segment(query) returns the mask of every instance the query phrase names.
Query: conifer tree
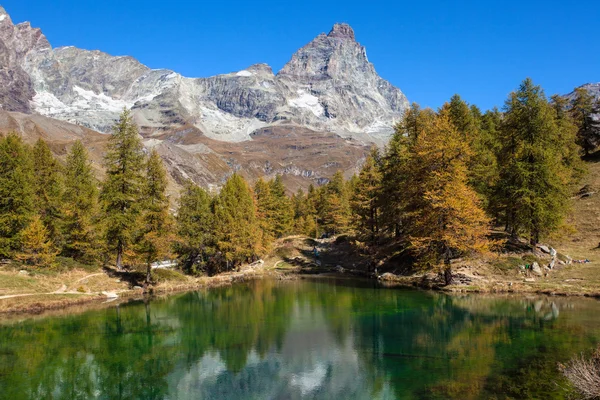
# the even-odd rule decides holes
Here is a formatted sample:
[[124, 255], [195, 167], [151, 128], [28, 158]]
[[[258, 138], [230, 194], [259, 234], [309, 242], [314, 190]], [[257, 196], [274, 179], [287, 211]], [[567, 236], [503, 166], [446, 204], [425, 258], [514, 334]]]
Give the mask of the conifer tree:
[[34, 192], [32, 183], [34, 179], [33, 174], [32, 162], [29, 156], [31, 150], [16, 133], [10, 133], [5, 137], [0, 139], [0, 257], [13, 257], [14, 251], [20, 248], [19, 233], [28, 226], [35, 212]]
[[238, 174], [233, 174], [227, 181], [215, 200], [214, 209], [216, 244], [218, 249], [226, 264], [225, 268], [229, 269], [253, 258], [261, 251], [262, 233], [256, 213], [256, 207], [252, 193], [245, 180]]
[[300, 187], [297, 192], [293, 195], [291, 200], [293, 205], [294, 215], [294, 230], [296, 233], [314, 237], [316, 234], [316, 217], [314, 209], [310, 204], [307, 195]]
[[350, 220], [350, 201], [349, 196], [342, 172], [338, 171], [321, 191], [321, 195], [319, 199], [319, 213], [323, 222], [323, 228], [330, 233], [337, 234], [346, 232], [349, 226]]
[[367, 237], [371, 243], [376, 242], [379, 232], [380, 226], [382, 179], [382, 175], [380, 169], [380, 156], [377, 148], [373, 147], [363, 166], [354, 186], [354, 192], [352, 200], [352, 206], [353, 216], [356, 220], [358, 234], [363, 237]]
[[385, 200], [382, 204], [382, 228], [384, 227], [397, 239], [405, 239], [403, 233], [408, 222], [409, 213], [408, 206], [411, 201], [409, 194], [410, 190], [414, 188], [407, 179], [410, 175], [406, 170], [412, 147], [424, 128], [435, 115], [430, 109], [422, 110], [417, 103], [413, 103], [400, 122], [396, 125], [394, 133], [387, 146], [382, 161], [382, 196]]
[[275, 216], [276, 201], [270, 184], [260, 177], [256, 182], [254, 188], [254, 194], [256, 198], [257, 216], [261, 229], [263, 232], [263, 246], [266, 247], [271, 243], [276, 236], [275, 230], [276, 220], [275, 222], [276, 214]]
[[124, 110], [114, 128], [108, 143], [107, 151], [105, 156], [106, 176], [102, 186], [101, 197], [103, 220], [106, 226], [105, 233], [107, 243], [110, 249], [116, 251], [116, 266], [120, 271], [123, 267], [123, 255], [131, 246], [141, 209], [144, 174], [145, 156], [142, 143], [139, 137], [137, 128], [129, 111]]
[[320, 196], [317, 189], [315, 189], [314, 185], [310, 184], [306, 194], [304, 197], [304, 201], [300, 215], [303, 219], [303, 233], [312, 237], [318, 238], [320, 233], [318, 209], [319, 198]]
[[554, 111], [554, 116], [558, 127], [559, 137], [559, 141], [561, 144], [558, 149], [561, 153], [562, 161], [566, 168], [565, 170], [572, 174], [570, 181], [575, 182], [579, 181], [586, 174], [586, 168], [580, 156], [580, 149], [577, 143], [577, 138], [578, 130], [577, 125], [569, 112], [569, 103], [564, 97], [557, 95], [551, 96], [551, 104]]
[[33, 148], [33, 159], [35, 200], [37, 211], [48, 231], [50, 237], [58, 248], [62, 245], [61, 230], [62, 216], [62, 205], [64, 185], [63, 184], [63, 174], [62, 167], [58, 162], [52, 153], [47, 143], [39, 138]]
[[516, 92], [512, 92], [505, 104], [505, 120], [502, 126], [501, 139], [502, 146], [499, 159], [500, 179], [497, 185], [501, 191], [508, 229], [514, 235], [527, 234], [532, 245], [537, 244], [541, 237], [553, 231], [562, 223], [569, 205], [569, 189], [574, 176], [572, 167], [564, 163], [563, 148], [570, 140], [569, 135], [563, 133], [555, 117], [555, 112], [547, 100], [540, 86], [535, 86], [529, 77], [520, 86]]
[[143, 260], [146, 265], [146, 284], [150, 284], [151, 276], [151, 264], [163, 258], [170, 256], [173, 241], [175, 237], [173, 232], [174, 228], [174, 222], [169, 212], [169, 201], [166, 193], [167, 187], [167, 174], [161, 158], [157, 151], [153, 148], [146, 163], [145, 183], [142, 190], [143, 208], [141, 215], [141, 220], [139, 236], [136, 244], [138, 252], [143, 255]]
[[467, 163], [471, 154], [469, 144], [464, 140], [463, 133], [459, 132], [451, 121], [447, 110], [442, 110], [438, 116], [425, 126], [412, 147], [408, 171], [415, 174], [417, 179], [411, 179], [413, 185], [420, 186], [415, 192], [420, 198], [415, 200], [419, 206], [413, 210], [415, 214], [408, 229], [410, 241], [421, 265], [430, 267], [442, 264], [447, 285], [451, 282], [450, 260], [454, 258], [488, 249], [489, 220], [480, 206], [479, 198], [473, 189], [468, 186]]
[[207, 269], [209, 257], [214, 254], [214, 220], [211, 205], [211, 196], [202, 188], [198, 186], [191, 181], [187, 181], [183, 187], [179, 201], [179, 207], [177, 215], [177, 229], [180, 239], [177, 250], [178, 255], [183, 258], [183, 267], [187, 272], [196, 273], [201, 269]]
[[273, 228], [273, 232], [276, 238], [280, 238], [291, 232], [293, 224], [293, 206], [291, 200], [287, 195], [285, 189], [281, 176], [277, 175], [270, 183], [270, 191], [272, 194], [274, 202]]
[[65, 243], [63, 250], [64, 254], [77, 260], [92, 262], [98, 255], [98, 237], [95, 224], [98, 211], [98, 195], [97, 182], [93, 174], [92, 167], [86, 149], [78, 139], [68, 152], [65, 173], [65, 187], [63, 199], [63, 213], [64, 217], [63, 232]]
[[21, 248], [16, 257], [18, 260], [28, 265], [39, 267], [51, 267], [54, 262], [57, 252], [53, 249], [53, 244], [49, 237], [49, 232], [43, 223], [40, 217], [36, 215], [25, 229], [21, 233]]
[[586, 155], [595, 150], [600, 144], [600, 121], [594, 118], [594, 113], [600, 113], [600, 104], [596, 103], [593, 97], [584, 87], [575, 89], [575, 98], [571, 108], [570, 113], [578, 128], [577, 137], [577, 142], [581, 147]]

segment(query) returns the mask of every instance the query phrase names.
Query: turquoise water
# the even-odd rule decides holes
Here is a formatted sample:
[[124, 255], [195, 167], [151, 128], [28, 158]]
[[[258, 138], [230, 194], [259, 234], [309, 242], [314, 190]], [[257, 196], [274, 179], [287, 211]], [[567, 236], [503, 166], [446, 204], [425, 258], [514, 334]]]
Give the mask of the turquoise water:
[[534, 399], [567, 398], [565, 385], [556, 365], [600, 342], [600, 301], [573, 298], [457, 296], [417, 291], [376, 288], [369, 282], [318, 279], [287, 282], [264, 281], [140, 302], [71, 315], [32, 318], [0, 322], [0, 399], [452, 399]]

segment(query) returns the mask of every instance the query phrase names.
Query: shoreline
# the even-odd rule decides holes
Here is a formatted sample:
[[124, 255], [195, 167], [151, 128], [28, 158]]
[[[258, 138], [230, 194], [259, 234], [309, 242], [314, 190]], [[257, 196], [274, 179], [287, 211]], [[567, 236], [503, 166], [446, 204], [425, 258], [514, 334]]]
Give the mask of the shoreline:
[[[290, 278], [293, 274], [271, 270], [249, 270], [238, 272], [231, 272], [208, 277], [197, 278], [194, 282], [172, 285], [160, 285], [152, 288], [148, 294], [139, 289], [129, 289], [116, 292], [119, 297], [110, 297], [101, 293], [51, 293], [17, 294], [1, 299], [0, 303], [6, 300], [13, 300], [15, 304], [6, 308], [0, 309], [0, 324], [3, 320], [21, 316], [31, 316], [44, 315], [52, 311], [64, 311], [79, 307], [84, 311], [102, 305], [112, 306], [146, 298], [155, 298], [183, 292], [216, 288], [259, 279], [274, 279], [287, 280], [296, 278]], [[20, 299], [35, 300], [32, 302], [25, 302]]]
[[120, 290], [115, 299], [100, 293], [90, 294], [59, 293], [45, 294], [33, 294], [27, 297], [38, 301], [30, 302], [21, 302], [19, 295], [13, 297], [15, 303], [10, 307], [0, 310], [0, 323], [23, 317], [28, 318], [39, 316], [44, 317], [55, 315], [62, 315], [66, 312], [80, 312], [123, 304], [133, 301], [157, 298], [185, 292], [215, 288], [261, 279], [294, 280], [299, 279], [326, 278], [364, 279], [372, 282], [383, 288], [391, 288], [433, 291], [456, 295], [465, 294], [488, 295], [492, 294], [515, 295], [530, 295], [554, 297], [581, 297], [600, 299], [600, 290], [587, 292], [569, 290], [565, 287], [542, 288], [520, 282], [509, 286], [506, 281], [492, 281], [488, 287], [472, 285], [451, 285], [446, 287], [435, 283], [421, 275], [403, 276], [387, 274], [378, 277], [366, 276], [362, 271], [349, 271], [344, 273], [302, 268], [294, 268], [286, 270], [264, 269], [254, 269], [237, 272], [230, 272], [210, 277], [196, 278], [194, 282], [171, 285], [160, 285], [151, 289], [150, 293], [145, 293], [138, 289]]

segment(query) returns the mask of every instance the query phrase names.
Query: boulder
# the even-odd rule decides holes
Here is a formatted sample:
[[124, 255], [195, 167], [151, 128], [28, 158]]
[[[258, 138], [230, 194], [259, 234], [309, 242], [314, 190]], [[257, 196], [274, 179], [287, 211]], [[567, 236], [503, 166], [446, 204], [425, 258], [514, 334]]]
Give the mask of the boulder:
[[538, 245], [538, 248], [543, 252], [547, 254], [550, 254], [551, 252], [549, 247], [545, 245]]
[[548, 267], [549, 269], [553, 269], [555, 266], [556, 262], [556, 258], [553, 258], [549, 264]]
[[534, 274], [539, 276], [543, 276], [543, 272], [538, 263], [536, 262], [534, 262], [531, 267], [531, 270]]
[[524, 282], [535, 282], [535, 278], [526, 278], [525, 277]]
[[118, 295], [116, 293], [112, 292], [102, 291], [104, 292], [100, 292], [108, 298], [111, 299], [118, 298]]
[[29, 272], [25, 270], [20, 270], [19, 273], [19, 275], [27, 275], [25, 276], [29, 275]]

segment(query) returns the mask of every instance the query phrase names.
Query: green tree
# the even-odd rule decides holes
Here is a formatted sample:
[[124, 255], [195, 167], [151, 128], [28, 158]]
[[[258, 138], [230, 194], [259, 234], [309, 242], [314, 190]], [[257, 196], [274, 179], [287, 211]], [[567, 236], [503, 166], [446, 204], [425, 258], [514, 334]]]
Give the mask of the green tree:
[[61, 226], [63, 217], [62, 213], [63, 209], [62, 204], [64, 187], [63, 182], [63, 171], [61, 166], [52, 153], [47, 143], [43, 139], [38, 139], [33, 149], [33, 158], [35, 202], [38, 213], [47, 229], [49, 234], [56, 246], [60, 248], [63, 244]]
[[581, 147], [586, 155], [595, 150], [600, 144], [600, 122], [594, 118], [594, 113], [600, 113], [599, 109], [600, 105], [596, 103], [593, 97], [584, 87], [575, 89], [575, 97], [571, 108], [570, 113], [578, 128], [577, 135], [577, 142]]
[[273, 232], [276, 238], [280, 238], [290, 233], [292, 229], [294, 212], [291, 200], [287, 195], [281, 176], [278, 175], [270, 182], [269, 186], [274, 199]]
[[472, 161], [469, 166], [470, 184], [482, 197], [482, 206], [487, 210], [489, 214], [498, 218], [498, 205], [495, 197], [496, 193], [494, 190], [499, 179], [500, 172], [498, 168], [498, 156], [501, 147], [499, 130], [502, 122], [502, 114], [496, 107], [480, 116], [480, 130], [478, 136], [472, 145], [473, 154]]
[[177, 250], [179, 257], [183, 259], [183, 267], [185, 271], [192, 273], [196, 273], [200, 270], [207, 270], [208, 266], [209, 257], [214, 254], [214, 240], [215, 236], [214, 227], [214, 220], [211, 205], [212, 199], [208, 192], [191, 181], [187, 181], [182, 190], [179, 201], [179, 207], [177, 215], [177, 229], [180, 239], [178, 243]]
[[324, 230], [330, 233], [335, 234], [343, 233], [347, 231], [349, 227], [351, 214], [350, 205], [350, 196], [342, 172], [338, 170], [328, 183], [324, 186], [320, 192], [318, 211], [321, 218]]
[[24, 228], [28, 226], [35, 212], [35, 205], [33, 185], [33, 170], [31, 160], [29, 156], [31, 150], [16, 133], [10, 133], [5, 137], [0, 139], [0, 257], [12, 257], [14, 253], [20, 246], [19, 235]]
[[505, 104], [505, 118], [501, 131], [501, 148], [499, 160], [500, 178], [497, 186], [500, 191], [508, 229], [513, 235], [528, 234], [531, 244], [537, 244], [541, 237], [553, 231], [561, 225], [569, 206], [570, 185], [574, 182], [573, 167], [564, 163], [563, 148], [572, 138], [563, 132], [555, 117], [555, 111], [547, 100], [541, 87], [536, 85], [528, 78], [520, 86], [518, 90], [510, 95]]
[[376, 242], [379, 234], [381, 208], [382, 174], [380, 168], [380, 156], [377, 148], [373, 147], [370, 154], [366, 159], [356, 181], [351, 204], [352, 206], [353, 215], [356, 219], [357, 231], [360, 236], [368, 238], [371, 243]]
[[116, 252], [116, 266], [121, 271], [123, 267], [123, 256], [126, 250], [130, 249], [141, 210], [144, 175], [145, 156], [142, 143], [136, 126], [129, 111], [124, 110], [114, 128], [108, 143], [107, 151], [105, 157], [106, 177], [103, 183], [100, 197], [102, 205], [103, 221], [106, 227], [105, 232], [108, 247]]
[[78, 140], [73, 145], [68, 153], [65, 171], [65, 187], [63, 199], [63, 213], [64, 217], [63, 232], [65, 242], [63, 253], [67, 256], [87, 262], [93, 261], [98, 255], [99, 236], [97, 232], [96, 219], [98, 211], [98, 193], [97, 182], [94, 176], [88, 154], [82, 143]]
[[163, 258], [170, 257], [172, 245], [175, 238], [173, 232], [174, 222], [169, 212], [169, 200], [166, 193], [167, 187], [167, 173], [162, 160], [157, 151], [153, 148], [146, 163], [146, 171], [143, 189], [143, 208], [141, 218], [141, 228], [137, 242], [137, 250], [143, 256], [143, 260], [146, 266], [146, 284], [150, 284], [151, 276], [151, 264]]
[[263, 232], [263, 246], [267, 248], [276, 236], [275, 230], [276, 220], [275, 222], [276, 214], [275, 216], [276, 200], [269, 183], [260, 177], [256, 182], [254, 188], [254, 194], [256, 199], [257, 215], [261, 229]]
[[382, 167], [382, 198], [386, 200], [382, 202], [382, 222], [381, 227], [387, 231], [397, 240], [406, 240], [405, 230], [409, 223], [410, 213], [409, 205], [415, 202], [411, 198], [411, 191], [416, 188], [408, 181], [409, 175], [407, 170], [412, 148], [426, 125], [435, 117], [435, 113], [429, 109], [423, 110], [414, 102], [404, 115], [402, 120], [395, 127], [395, 131], [387, 146], [381, 161]]
[[227, 181], [216, 198], [214, 204], [215, 231], [217, 248], [225, 262], [225, 268], [229, 269], [253, 258], [261, 251], [262, 233], [257, 216], [256, 207], [252, 193], [245, 180], [238, 174], [233, 174]]

